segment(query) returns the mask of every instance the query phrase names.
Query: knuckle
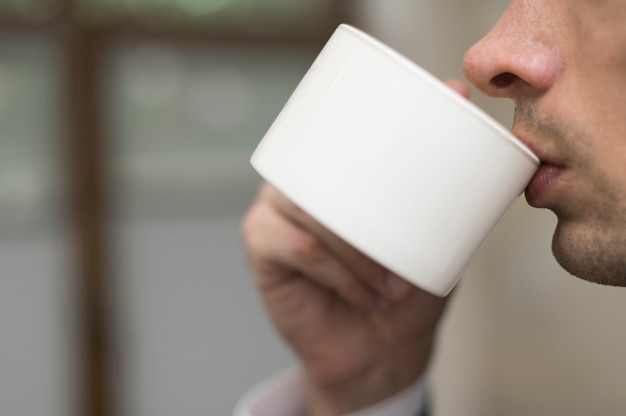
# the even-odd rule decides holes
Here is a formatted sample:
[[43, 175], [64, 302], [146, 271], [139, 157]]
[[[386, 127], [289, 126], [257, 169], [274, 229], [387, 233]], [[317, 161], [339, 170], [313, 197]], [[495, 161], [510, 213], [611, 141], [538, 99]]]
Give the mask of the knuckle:
[[325, 261], [327, 254], [326, 249], [319, 240], [310, 234], [304, 234], [297, 236], [294, 240], [292, 245], [294, 257], [307, 268], [315, 267], [317, 265]]
[[364, 297], [364, 293], [365, 289], [361, 282], [357, 279], [353, 277], [347, 277], [338, 282], [337, 290], [344, 298], [349, 299], [358, 300]]
[[378, 284], [387, 274], [386, 269], [372, 259], [357, 251], [354, 251], [349, 261], [353, 268], [360, 278], [373, 284]]
[[356, 294], [360, 292], [361, 286], [357, 280], [353, 278], [346, 278], [341, 280], [339, 284], [338, 288], [340, 292], [346, 295], [352, 295]]
[[240, 233], [244, 248], [249, 259], [255, 264], [259, 262], [270, 261], [272, 257], [272, 251], [275, 250], [273, 240], [269, 234], [275, 232], [271, 225], [272, 221], [268, 215], [270, 215], [262, 204], [256, 204], [245, 214], [240, 224]]
[[273, 248], [267, 234], [269, 232], [265, 224], [263, 208], [257, 204], [251, 208], [244, 216], [240, 224], [240, 231], [243, 244], [244, 253], [248, 261], [248, 265], [252, 271], [252, 277], [261, 287], [270, 280], [280, 268], [276, 261], [276, 257], [272, 252]]
[[245, 214], [240, 223], [240, 235], [243, 242], [246, 247], [250, 249], [254, 248], [256, 244], [257, 238], [255, 238], [258, 234], [258, 228], [257, 224], [258, 218], [257, 211], [256, 207], [253, 207]]

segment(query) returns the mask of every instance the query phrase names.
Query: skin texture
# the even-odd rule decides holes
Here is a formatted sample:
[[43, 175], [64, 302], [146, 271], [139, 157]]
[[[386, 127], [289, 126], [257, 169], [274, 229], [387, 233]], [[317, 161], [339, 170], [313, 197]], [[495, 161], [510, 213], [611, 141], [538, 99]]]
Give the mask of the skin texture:
[[528, 188], [526, 198], [532, 206], [550, 209], [557, 215], [558, 223], [553, 240], [553, 252], [561, 265], [575, 275], [594, 282], [621, 286], [626, 285], [626, 17], [626, 3], [621, 0], [541, 0], [537, 1], [513, 1], [489, 34], [467, 52], [464, 61], [464, 71], [467, 79], [488, 95], [513, 99], [516, 105], [513, 132], [531, 147], [546, 164]]
[[[552, 210], [559, 219], [553, 241], [553, 254], [565, 269], [582, 278], [599, 283], [624, 286], [626, 282], [626, 6], [625, 0], [514, 0], [490, 32], [466, 53], [463, 63], [465, 77], [486, 95], [511, 99], [516, 103], [513, 132], [541, 158], [543, 164], [525, 191], [529, 205]], [[424, 373], [431, 353], [437, 325], [447, 302], [406, 284], [334, 236], [266, 184], [242, 222], [243, 238], [257, 285], [274, 325], [300, 358], [305, 373], [309, 415], [336, 415], [366, 407], [393, 395]], [[463, 95], [468, 95], [462, 83], [455, 81], [450, 85]]]

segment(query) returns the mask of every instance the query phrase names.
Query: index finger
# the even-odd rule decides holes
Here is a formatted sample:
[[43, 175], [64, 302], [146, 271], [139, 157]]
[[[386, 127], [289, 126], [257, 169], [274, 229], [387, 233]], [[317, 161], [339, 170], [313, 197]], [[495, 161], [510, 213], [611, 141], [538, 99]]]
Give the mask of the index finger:
[[294, 223], [317, 237], [336, 257], [340, 261], [366, 284], [390, 301], [404, 299], [411, 291], [412, 285], [403, 279], [391, 273], [377, 262], [365, 255], [324, 226], [270, 185], [266, 185], [262, 191], [267, 198], [271, 199], [277, 208]]

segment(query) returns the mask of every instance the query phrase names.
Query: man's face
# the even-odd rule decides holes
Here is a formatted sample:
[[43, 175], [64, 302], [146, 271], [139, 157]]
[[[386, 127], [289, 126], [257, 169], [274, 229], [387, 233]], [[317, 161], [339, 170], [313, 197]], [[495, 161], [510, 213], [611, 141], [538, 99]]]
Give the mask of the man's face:
[[543, 163], [526, 190], [526, 198], [531, 206], [551, 209], [559, 218], [553, 241], [553, 251], [558, 261], [567, 271], [586, 279], [606, 284], [626, 285], [626, 0], [514, 0], [487, 36], [469, 50], [464, 59], [464, 73], [471, 82], [488, 95], [513, 99], [516, 105], [513, 132], [537, 154]]

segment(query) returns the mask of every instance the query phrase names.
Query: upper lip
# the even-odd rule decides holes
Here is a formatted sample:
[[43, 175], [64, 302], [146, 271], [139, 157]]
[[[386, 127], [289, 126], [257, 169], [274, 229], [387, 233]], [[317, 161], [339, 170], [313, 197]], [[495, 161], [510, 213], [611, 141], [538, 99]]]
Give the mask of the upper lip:
[[547, 151], [544, 146], [542, 146], [537, 142], [532, 140], [530, 135], [525, 134], [522, 129], [514, 126], [512, 130], [512, 134], [519, 139], [522, 143], [528, 147], [531, 152], [535, 154], [542, 164], [557, 166], [564, 166], [564, 164], [558, 158], [558, 157]]

